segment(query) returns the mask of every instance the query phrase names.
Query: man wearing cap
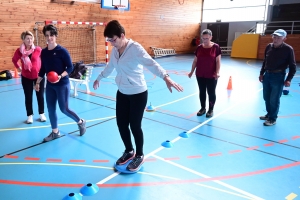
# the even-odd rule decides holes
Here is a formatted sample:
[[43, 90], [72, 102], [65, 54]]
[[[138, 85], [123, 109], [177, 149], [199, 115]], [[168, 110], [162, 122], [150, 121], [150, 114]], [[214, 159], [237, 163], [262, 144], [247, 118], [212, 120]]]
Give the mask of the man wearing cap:
[[[263, 124], [266, 126], [271, 126], [276, 124], [276, 121], [279, 110], [280, 103], [280, 99], [284, 86], [289, 87], [292, 79], [296, 71], [296, 64], [295, 60], [294, 51], [292, 47], [284, 42], [287, 34], [285, 30], [281, 29], [277, 29], [272, 35], [273, 43], [268, 44], [265, 50], [265, 56], [260, 73], [259, 81], [263, 83], [263, 97], [265, 101], [266, 108], [267, 114], [259, 118], [262, 120], [266, 120]], [[287, 67], [289, 70], [288, 75], [285, 79]]]

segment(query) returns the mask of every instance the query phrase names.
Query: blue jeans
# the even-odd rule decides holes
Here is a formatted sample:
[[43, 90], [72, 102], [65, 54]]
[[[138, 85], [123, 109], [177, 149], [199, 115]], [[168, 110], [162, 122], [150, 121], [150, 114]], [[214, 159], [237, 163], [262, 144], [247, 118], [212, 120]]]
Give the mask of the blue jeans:
[[47, 82], [46, 91], [46, 100], [48, 109], [49, 117], [52, 129], [54, 129], [58, 128], [57, 117], [56, 110], [56, 106], [57, 102], [62, 113], [63, 113], [72, 119], [76, 122], [80, 122], [80, 119], [76, 113], [69, 109], [68, 104], [69, 104], [70, 86], [69, 84], [62, 85], [60, 86], [49, 84]]
[[280, 102], [280, 97], [281, 97], [284, 85], [285, 73], [270, 73], [266, 72], [264, 75], [263, 80], [263, 97], [265, 101], [266, 109], [269, 120], [273, 120], [276, 121], [279, 110]]

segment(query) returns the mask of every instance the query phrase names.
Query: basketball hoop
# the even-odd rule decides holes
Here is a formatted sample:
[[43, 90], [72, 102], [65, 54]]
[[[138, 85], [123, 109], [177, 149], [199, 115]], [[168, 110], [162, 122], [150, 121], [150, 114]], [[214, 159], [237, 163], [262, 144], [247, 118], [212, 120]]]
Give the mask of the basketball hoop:
[[124, 11], [126, 8], [126, 6], [124, 5], [115, 5], [114, 8], [119, 10], [119, 13], [124, 13]]

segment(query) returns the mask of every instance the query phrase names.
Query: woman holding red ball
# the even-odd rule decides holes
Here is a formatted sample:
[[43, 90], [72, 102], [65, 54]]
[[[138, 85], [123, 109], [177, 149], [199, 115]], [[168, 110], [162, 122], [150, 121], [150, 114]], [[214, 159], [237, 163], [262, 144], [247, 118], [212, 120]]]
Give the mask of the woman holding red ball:
[[78, 117], [76, 113], [69, 109], [68, 105], [70, 92], [69, 74], [73, 71], [73, 65], [68, 51], [63, 47], [57, 44], [56, 41], [58, 34], [56, 27], [50, 24], [43, 27], [43, 33], [46, 38], [48, 46], [42, 50], [41, 57], [42, 62], [41, 67], [37, 81], [35, 87], [36, 91], [40, 91], [40, 83], [45, 75], [53, 71], [60, 75], [57, 76], [57, 81], [51, 82], [48, 79], [46, 90], [46, 100], [52, 131], [44, 140], [46, 142], [50, 141], [59, 137], [60, 133], [58, 127], [56, 109], [56, 103], [58, 102], [61, 112], [63, 113], [72, 119], [78, 124], [80, 135], [81, 136], [85, 133], [86, 129], [86, 121]]

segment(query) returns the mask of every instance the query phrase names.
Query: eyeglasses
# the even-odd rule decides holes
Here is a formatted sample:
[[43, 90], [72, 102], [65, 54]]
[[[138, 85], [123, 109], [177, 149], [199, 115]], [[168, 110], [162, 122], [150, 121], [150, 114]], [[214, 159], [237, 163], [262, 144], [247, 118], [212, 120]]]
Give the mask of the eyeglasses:
[[114, 43], [117, 39], [119, 37], [114, 38], [116, 39], [107, 39], [108, 42]]
[[200, 38], [203, 40], [209, 40], [211, 38]]

